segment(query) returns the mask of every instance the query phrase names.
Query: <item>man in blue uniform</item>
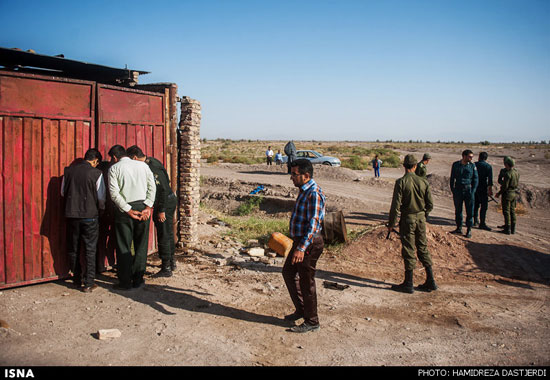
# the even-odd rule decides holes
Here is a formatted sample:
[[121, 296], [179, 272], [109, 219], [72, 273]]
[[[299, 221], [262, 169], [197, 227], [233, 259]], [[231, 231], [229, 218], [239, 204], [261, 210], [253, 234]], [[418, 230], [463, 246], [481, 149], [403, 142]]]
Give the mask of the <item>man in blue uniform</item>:
[[453, 199], [455, 208], [455, 220], [457, 228], [452, 232], [456, 234], [462, 234], [463, 212], [463, 203], [466, 209], [466, 224], [467, 230], [466, 237], [471, 238], [471, 229], [473, 225], [474, 196], [478, 183], [478, 173], [475, 165], [472, 161], [473, 157], [473, 153], [470, 149], [462, 151], [462, 159], [453, 163], [450, 178], [450, 188], [453, 195]]
[[492, 189], [493, 183], [493, 175], [492, 166], [486, 162], [488, 156], [488, 152], [481, 152], [475, 165], [477, 169], [479, 182], [475, 195], [474, 220], [474, 225], [479, 225], [479, 228], [484, 230], [491, 231], [491, 228], [488, 227], [486, 223], [486, 212], [487, 214], [489, 196], [493, 195]]

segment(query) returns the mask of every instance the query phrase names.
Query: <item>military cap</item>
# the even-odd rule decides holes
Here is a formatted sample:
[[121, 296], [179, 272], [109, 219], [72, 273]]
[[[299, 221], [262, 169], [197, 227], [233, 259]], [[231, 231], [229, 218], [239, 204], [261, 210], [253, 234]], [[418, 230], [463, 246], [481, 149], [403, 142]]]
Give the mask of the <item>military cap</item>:
[[506, 156], [504, 159], [504, 164], [506, 164], [510, 166], [514, 166], [514, 161], [510, 156]]
[[417, 161], [414, 155], [410, 154], [409, 154], [405, 156], [403, 165], [408, 165], [413, 166], [417, 164]]
[[423, 156], [422, 160], [424, 161], [425, 160], [431, 159], [431, 155], [429, 153], [425, 153]]

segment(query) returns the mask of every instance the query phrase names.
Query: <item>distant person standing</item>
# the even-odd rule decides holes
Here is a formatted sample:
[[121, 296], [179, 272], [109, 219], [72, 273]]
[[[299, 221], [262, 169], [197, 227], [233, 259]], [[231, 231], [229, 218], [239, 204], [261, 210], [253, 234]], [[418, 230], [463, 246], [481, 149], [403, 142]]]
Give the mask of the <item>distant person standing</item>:
[[492, 166], [487, 162], [488, 154], [487, 152], [481, 152], [479, 155], [478, 160], [475, 164], [477, 169], [479, 182], [475, 194], [474, 217], [474, 225], [478, 225], [480, 229], [491, 231], [491, 228], [488, 227], [486, 223], [486, 216], [488, 208], [488, 204], [489, 196], [493, 195], [492, 187], [493, 185], [493, 173]]
[[427, 177], [427, 166], [431, 159], [431, 157], [429, 153], [425, 153], [423, 156], [422, 160], [418, 163], [416, 167], [415, 174], [421, 177], [426, 179]]
[[[105, 209], [106, 190], [102, 172], [96, 168], [102, 160], [100, 152], [95, 149], [89, 149], [85, 154], [84, 159], [76, 162], [70, 166], [65, 168], [61, 188], [61, 194], [65, 201], [65, 215], [67, 222], [67, 254], [69, 258], [70, 269], [73, 274], [74, 285], [84, 292], [90, 292], [97, 288], [95, 282], [97, 245], [99, 233], [99, 217], [100, 211]], [[83, 274], [80, 262], [80, 240], [84, 245], [86, 268]]]
[[278, 150], [276, 155], [275, 156], [275, 161], [276, 165], [282, 165], [283, 161], [283, 157], [280, 151], [281, 150]]
[[375, 177], [380, 177], [380, 168], [383, 162], [378, 157], [380, 156], [376, 155], [375, 155], [374, 159], [371, 161], [373, 168]]
[[266, 158], [268, 167], [269, 166], [273, 165], [272, 164], [274, 153], [270, 146], [269, 146], [266, 152]]
[[295, 187], [299, 188], [299, 192], [289, 224], [289, 233], [293, 241], [293, 245], [283, 266], [282, 275], [295, 308], [295, 312], [283, 318], [288, 321], [295, 321], [304, 317], [304, 322], [300, 325], [292, 327], [291, 331], [299, 333], [305, 333], [309, 331], [315, 331], [320, 328], [317, 307], [317, 297], [315, 280], [316, 264], [324, 248], [324, 242], [321, 231], [325, 213], [325, 197], [320, 187], [313, 179], [313, 167], [310, 161], [306, 159], [299, 159], [292, 162], [291, 171], [291, 179]]
[[478, 175], [476, 165], [472, 163], [473, 157], [473, 153], [470, 149], [462, 151], [462, 159], [453, 163], [450, 178], [450, 188], [453, 195], [453, 199], [455, 208], [455, 220], [457, 228], [452, 232], [456, 234], [462, 234], [463, 212], [463, 203], [466, 209], [466, 224], [467, 230], [466, 237], [471, 238], [471, 229], [473, 225], [474, 196], [478, 183]]
[[403, 165], [405, 169], [405, 175], [396, 181], [389, 215], [388, 232], [391, 233], [400, 214], [399, 231], [402, 247], [401, 251], [405, 268], [405, 278], [402, 284], [392, 286], [392, 290], [407, 293], [414, 293], [413, 278], [413, 272], [416, 264], [415, 247], [418, 257], [426, 271], [426, 282], [418, 287], [421, 290], [430, 292], [437, 289], [433, 274], [431, 256], [427, 248], [426, 227], [426, 218], [433, 208], [433, 203], [429, 186], [427, 180], [414, 174], [417, 164], [416, 158], [410, 154], [405, 157]]
[[[114, 164], [109, 168], [108, 179], [110, 196], [116, 206], [115, 218], [117, 272], [119, 284], [115, 285], [115, 289], [124, 290], [141, 287], [144, 283], [143, 277], [145, 273], [149, 238], [149, 228], [151, 212], [151, 208], [154, 204], [156, 192], [156, 183], [152, 172], [144, 162], [130, 159], [122, 146], [116, 144], [108, 151]], [[135, 251], [132, 255], [132, 243]]]
[[502, 177], [502, 182], [500, 190], [496, 195], [496, 197], [502, 196], [502, 211], [504, 218], [504, 229], [502, 232], [509, 235], [515, 233], [516, 223], [516, 211], [515, 213], [517, 193], [519, 186], [519, 180], [520, 176], [518, 171], [514, 168], [515, 164], [513, 159], [507, 156], [504, 159], [505, 168]]
[[127, 154], [131, 159], [145, 162], [149, 167], [155, 177], [156, 189], [155, 201], [153, 208], [153, 220], [157, 234], [158, 252], [161, 259], [161, 270], [154, 276], [159, 277], [172, 277], [172, 271], [176, 269], [175, 254], [175, 244], [173, 226], [174, 215], [177, 205], [177, 198], [171, 188], [168, 174], [163, 164], [157, 159], [153, 157], [147, 157], [139, 147], [134, 145], [127, 149]]
[[293, 141], [289, 141], [285, 146], [284, 148], [284, 152], [287, 156], [288, 158], [287, 162], [288, 174], [292, 173], [291, 172], [291, 166], [292, 162], [296, 160], [297, 156], [297, 151]]

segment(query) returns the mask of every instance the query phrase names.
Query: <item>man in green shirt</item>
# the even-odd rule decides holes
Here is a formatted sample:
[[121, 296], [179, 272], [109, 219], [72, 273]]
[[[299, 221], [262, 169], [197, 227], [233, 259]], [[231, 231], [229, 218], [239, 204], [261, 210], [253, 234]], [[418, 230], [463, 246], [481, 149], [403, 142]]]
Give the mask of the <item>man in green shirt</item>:
[[425, 153], [423, 156], [422, 160], [418, 163], [415, 172], [415, 174], [423, 178], [427, 178], [427, 166], [430, 160], [431, 160], [431, 156], [429, 153]]
[[174, 213], [177, 206], [177, 199], [171, 188], [168, 174], [163, 164], [157, 159], [153, 157], [147, 157], [139, 147], [135, 145], [127, 148], [127, 154], [131, 159], [145, 162], [149, 167], [155, 177], [156, 189], [156, 193], [153, 211], [153, 221], [157, 232], [158, 252], [162, 262], [161, 269], [155, 276], [160, 277], [171, 277], [176, 265], [174, 256], [175, 252], [175, 244], [173, 226]]
[[499, 174], [499, 182], [501, 185], [501, 189], [496, 195], [497, 198], [502, 195], [502, 210], [505, 223], [503, 233], [508, 234], [514, 234], [516, 225], [516, 214], [515, 210], [516, 206], [517, 191], [519, 187], [519, 180], [520, 176], [518, 171], [514, 167], [515, 164], [513, 159], [508, 156], [504, 158], [505, 169], [501, 170], [502, 180]]
[[398, 216], [400, 213], [399, 230], [402, 246], [402, 256], [404, 260], [405, 272], [405, 281], [401, 284], [392, 286], [392, 290], [408, 293], [414, 293], [413, 280], [413, 271], [416, 265], [415, 248], [419, 259], [425, 268], [427, 277], [426, 282], [418, 287], [421, 290], [430, 292], [437, 289], [433, 274], [431, 257], [427, 248], [426, 227], [426, 218], [433, 208], [433, 203], [429, 186], [427, 180], [416, 175], [417, 159], [410, 153], [405, 157], [403, 165], [405, 169], [405, 175], [397, 180], [394, 187], [393, 197], [391, 205], [388, 226], [388, 231], [391, 232], [397, 221]]

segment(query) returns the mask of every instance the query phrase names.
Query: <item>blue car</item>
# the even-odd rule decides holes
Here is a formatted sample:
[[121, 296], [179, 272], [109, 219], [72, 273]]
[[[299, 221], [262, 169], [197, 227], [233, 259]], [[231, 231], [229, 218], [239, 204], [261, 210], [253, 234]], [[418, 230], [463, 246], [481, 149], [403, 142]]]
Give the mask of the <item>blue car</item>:
[[[312, 164], [321, 164], [331, 166], [341, 166], [341, 161], [337, 158], [329, 156], [324, 156], [316, 151], [310, 150], [297, 150], [297, 159], [301, 159], [305, 158], [311, 161]], [[283, 163], [288, 163], [288, 156], [283, 156]]]

